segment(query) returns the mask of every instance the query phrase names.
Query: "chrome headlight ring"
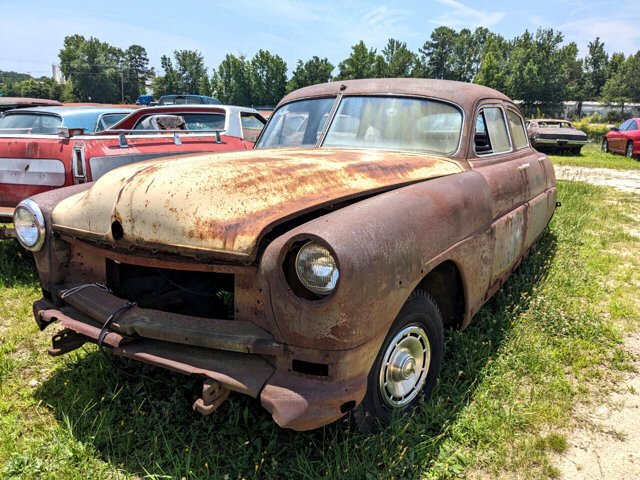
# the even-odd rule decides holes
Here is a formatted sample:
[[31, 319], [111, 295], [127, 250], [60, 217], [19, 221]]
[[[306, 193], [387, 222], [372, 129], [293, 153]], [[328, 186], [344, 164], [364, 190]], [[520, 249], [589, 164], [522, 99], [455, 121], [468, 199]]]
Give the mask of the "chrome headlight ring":
[[44, 217], [40, 208], [34, 200], [28, 198], [19, 203], [15, 209], [13, 218], [16, 235], [21, 245], [26, 249], [35, 252], [41, 250], [44, 244], [46, 235], [45, 222]]
[[336, 287], [339, 277], [339, 271], [337, 263], [333, 253], [326, 247], [321, 244], [314, 241], [309, 241], [303, 245], [297, 253], [295, 260], [295, 268], [297, 277], [300, 282], [306, 289], [315, 294], [321, 296], [326, 296], [333, 292]]

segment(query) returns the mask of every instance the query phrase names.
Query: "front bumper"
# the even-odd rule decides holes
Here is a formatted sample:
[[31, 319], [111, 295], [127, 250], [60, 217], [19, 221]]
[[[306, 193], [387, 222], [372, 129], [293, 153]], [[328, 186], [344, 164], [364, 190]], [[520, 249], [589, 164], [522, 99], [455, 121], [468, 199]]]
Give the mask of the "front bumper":
[[[296, 350], [276, 341], [269, 333], [250, 322], [201, 318], [135, 307], [123, 309], [128, 302], [95, 285], [59, 285], [52, 290], [55, 302], [43, 298], [34, 303], [34, 316], [41, 330], [57, 321], [66, 328], [52, 337], [53, 346], [48, 353], [55, 356], [74, 350], [88, 342], [96, 343], [104, 324], [114, 312], [119, 311], [111, 322], [103, 343], [111, 347], [114, 354], [199, 378], [206, 382], [218, 382], [226, 389], [259, 398], [263, 406], [281, 427], [297, 430], [308, 430], [320, 427], [337, 420], [362, 400], [366, 391], [367, 370], [353, 371], [345, 377], [338, 369], [327, 376], [318, 376], [299, 373], [291, 370], [291, 358]], [[358, 364], [366, 345], [352, 350], [326, 353], [327, 358], [334, 357], [335, 364], [344, 365]]]

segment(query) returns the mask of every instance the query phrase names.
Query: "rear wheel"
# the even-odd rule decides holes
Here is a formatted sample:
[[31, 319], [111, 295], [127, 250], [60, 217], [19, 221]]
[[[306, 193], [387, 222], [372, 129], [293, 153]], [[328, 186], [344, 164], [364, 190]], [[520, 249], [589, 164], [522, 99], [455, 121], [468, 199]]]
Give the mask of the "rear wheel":
[[436, 383], [442, 362], [444, 337], [441, 314], [434, 300], [424, 292], [419, 290], [411, 295], [396, 318], [379, 352], [368, 376], [367, 392], [362, 402], [354, 411], [354, 417], [359, 430], [366, 433], [376, 430], [378, 426], [387, 426], [395, 413], [405, 414], [416, 407], [425, 396], [429, 395]]
[[604, 139], [602, 146], [602, 151], [606, 153], [610, 152], [609, 151], [608, 139]]
[[631, 158], [632, 156], [633, 158], [633, 143], [634, 142], [630, 141], [627, 143], [626, 150], [626, 156]]

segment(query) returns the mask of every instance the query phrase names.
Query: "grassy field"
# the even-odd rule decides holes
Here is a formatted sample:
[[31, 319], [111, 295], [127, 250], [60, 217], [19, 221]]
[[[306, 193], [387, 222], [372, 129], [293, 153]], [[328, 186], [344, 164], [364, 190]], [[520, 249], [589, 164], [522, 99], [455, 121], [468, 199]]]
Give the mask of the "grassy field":
[[619, 154], [607, 153], [602, 152], [600, 144], [589, 143], [583, 147], [580, 155], [564, 154], [555, 154], [551, 156], [553, 163], [559, 165], [568, 165], [584, 167], [597, 167], [619, 169], [640, 170], [640, 160], [626, 157]]
[[203, 417], [190, 411], [200, 385], [181, 376], [139, 365], [129, 366], [132, 377], [115, 370], [94, 347], [85, 347], [65, 357], [51, 358], [46, 353], [51, 332], [40, 333], [31, 316], [31, 303], [39, 294], [31, 258], [11, 241], [0, 241], [0, 478], [69, 479], [102, 478], [221, 478], [334, 479], [494, 477], [553, 478], [559, 473], [548, 458], [568, 445], [563, 433], [574, 403], [588, 394], [601, 378], [612, 376], [629, 367], [620, 341], [625, 330], [639, 331], [640, 302], [636, 294], [640, 285], [640, 198], [575, 182], [559, 182], [559, 200], [563, 203], [537, 248], [464, 332], [448, 331], [444, 369], [433, 395], [409, 420], [396, 420], [388, 430], [368, 437], [353, 432], [344, 421], [306, 434], [280, 430], [256, 401], [233, 393], [213, 416]]

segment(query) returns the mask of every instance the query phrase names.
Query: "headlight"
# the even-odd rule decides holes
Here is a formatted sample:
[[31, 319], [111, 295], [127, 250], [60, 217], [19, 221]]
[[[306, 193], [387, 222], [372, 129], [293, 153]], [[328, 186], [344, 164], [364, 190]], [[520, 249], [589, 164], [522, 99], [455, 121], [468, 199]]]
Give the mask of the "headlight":
[[326, 295], [330, 293], [335, 289], [339, 276], [339, 272], [336, 262], [331, 253], [327, 248], [314, 242], [308, 242], [299, 251], [296, 257], [295, 266], [298, 278], [305, 287], [312, 292], [318, 295]]
[[23, 247], [31, 251], [37, 251], [41, 249], [44, 243], [45, 237], [45, 223], [43, 215], [37, 204], [32, 199], [27, 199], [18, 204], [14, 212], [14, 225], [17, 237]]

